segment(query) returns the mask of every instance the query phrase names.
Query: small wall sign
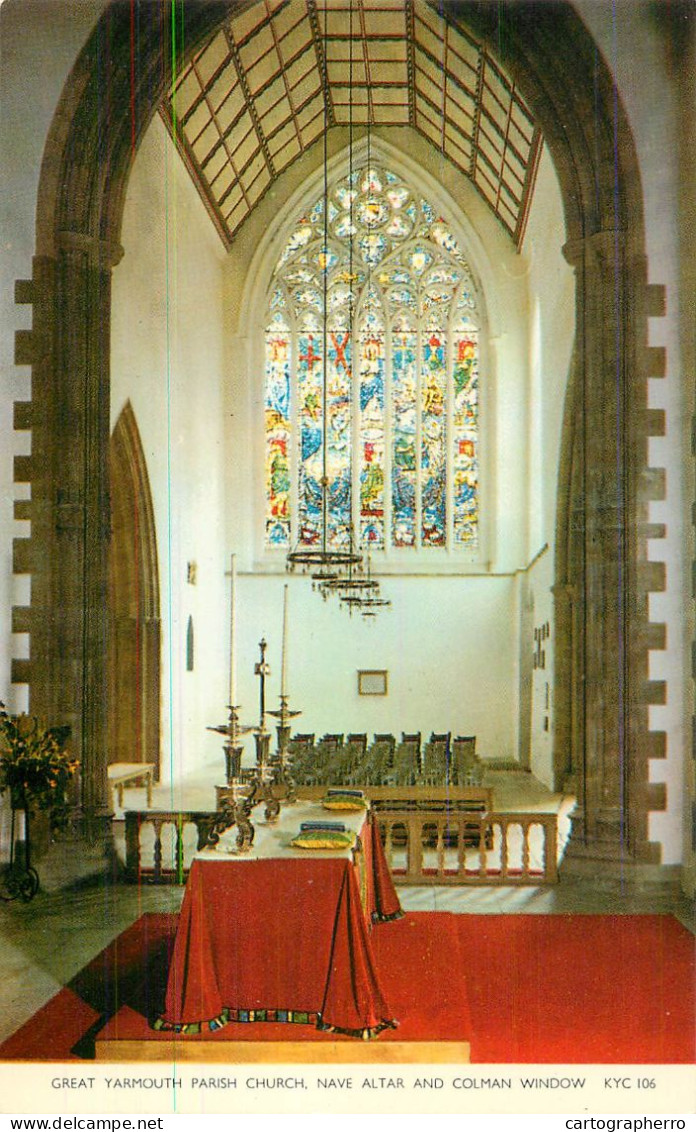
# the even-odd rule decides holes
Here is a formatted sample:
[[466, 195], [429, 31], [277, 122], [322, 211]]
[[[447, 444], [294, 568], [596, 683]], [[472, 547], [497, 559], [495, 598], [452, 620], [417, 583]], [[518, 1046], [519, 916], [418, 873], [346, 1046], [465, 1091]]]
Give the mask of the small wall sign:
[[388, 687], [388, 674], [387, 670], [358, 670], [358, 694], [364, 696], [372, 695], [377, 696], [386, 696]]

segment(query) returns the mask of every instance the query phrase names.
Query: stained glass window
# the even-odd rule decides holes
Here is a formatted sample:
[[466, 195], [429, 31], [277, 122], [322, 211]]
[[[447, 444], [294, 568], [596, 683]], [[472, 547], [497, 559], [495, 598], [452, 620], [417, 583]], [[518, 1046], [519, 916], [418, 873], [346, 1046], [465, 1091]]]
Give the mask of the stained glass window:
[[290, 419], [290, 372], [291, 338], [290, 329], [281, 312], [276, 312], [271, 319], [266, 335], [265, 428], [265, 462], [267, 507], [266, 512], [266, 541], [269, 546], [287, 546], [290, 538], [290, 509], [289, 505], [290, 477], [289, 455], [291, 430]]
[[328, 545], [340, 547], [349, 545], [350, 540], [352, 503], [351, 496], [352, 470], [352, 375], [351, 366], [352, 346], [350, 330], [330, 321], [328, 334], [327, 439], [327, 468], [329, 485], [328, 532]]
[[323, 377], [324, 361], [322, 328], [320, 320], [312, 315], [306, 315], [301, 319], [296, 337], [297, 351], [297, 386], [299, 449], [298, 456], [298, 501], [299, 539], [305, 545], [312, 545], [320, 541], [322, 528], [322, 508], [321, 481], [323, 472], [322, 453], [324, 428], [323, 411]]
[[448, 221], [401, 177], [374, 161], [329, 185], [327, 208], [322, 195], [298, 221], [277, 263], [270, 292], [265, 339], [265, 438], [266, 546], [317, 545], [324, 535], [323, 482], [327, 482], [327, 542], [331, 547], [347, 546], [352, 535], [362, 546], [384, 551], [426, 548], [476, 551], [479, 543], [480, 501], [478, 396], [480, 329], [476, 291], [461, 247]]
[[360, 495], [360, 539], [362, 544], [375, 548], [383, 548], [385, 539], [384, 520], [385, 415], [385, 333], [380, 300], [375, 288], [370, 288], [359, 325], [358, 339], [359, 361], [359, 423], [358, 428]]
[[445, 546], [447, 513], [446, 500], [446, 467], [447, 461], [446, 432], [446, 335], [436, 328], [426, 325], [422, 337], [421, 394], [421, 539], [424, 546]]
[[414, 546], [416, 541], [416, 464], [417, 410], [417, 334], [407, 315], [402, 315], [393, 327], [392, 339], [392, 542], [397, 547]]

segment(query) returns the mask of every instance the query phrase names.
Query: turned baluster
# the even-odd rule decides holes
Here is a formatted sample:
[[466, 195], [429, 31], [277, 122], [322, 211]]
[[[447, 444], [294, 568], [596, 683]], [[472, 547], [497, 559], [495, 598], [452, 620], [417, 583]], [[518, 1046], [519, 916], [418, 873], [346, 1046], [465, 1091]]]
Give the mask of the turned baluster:
[[177, 884], [184, 884], [184, 844], [183, 833], [184, 823], [188, 815], [178, 814], [176, 824], [176, 842], [175, 853]]
[[155, 817], [152, 821], [155, 836], [154, 843], [154, 856], [153, 877], [154, 883], [160, 883], [162, 876], [162, 847], [161, 834], [163, 822]]
[[410, 813], [407, 818], [406, 824], [408, 841], [407, 849], [408, 855], [407, 859], [408, 863], [407, 869], [409, 880], [413, 883], [418, 883], [422, 880], [423, 866], [423, 820], [417, 813]]
[[542, 827], [543, 831], [543, 858], [544, 880], [550, 883], [554, 883], [557, 879], [557, 824], [555, 816], [551, 822], [544, 822]]
[[437, 861], [437, 871], [440, 876], [444, 875], [445, 869], [445, 832], [447, 825], [447, 818], [438, 820], [437, 825], [436, 857]]
[[530, 822], [521, 822], [522, 840], [522, 862], [521, 864], [523, 876], [528, 876], [530, 869], [530, 854], [529, 837], [531, 826]]
[[501, 876], [507, 877], [509, 870], [509, 847], [508, 843], [509, 827], [507, 819], [501, 819], [500, 825], [501, 835], [500, 860], [500, 866]]
[[487, 876], [487, 842], [489, 829], [492, 833], [494, 828], [493, 823], [486, 818], [481, 818], [481, 830], [478, 847], [479, 855], [479, 877], [484, 878]]
[[137, 882], [140, 876], [140, 838], [141, 816], [138, 812], [128, 811], [125, 816], [126, 826], [125, 836], [126, 842], [126, 868], [128, 879]]
[[466, 855], [465, 832], [465, 823], [464, 819], [460, 817], [457, 822], [457, 836], [458, 840], [457, 847], [457, 874], [464, 877], [466, 870]]

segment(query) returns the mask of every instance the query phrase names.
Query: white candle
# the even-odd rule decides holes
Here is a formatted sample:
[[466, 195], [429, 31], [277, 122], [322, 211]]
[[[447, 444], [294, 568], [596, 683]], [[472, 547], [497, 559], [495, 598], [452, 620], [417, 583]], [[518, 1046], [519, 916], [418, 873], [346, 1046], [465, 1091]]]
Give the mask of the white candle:
[[284, 590], [283, 615], [282, 642], [281, 677], [281, 696], [287, 696], [287, 627], [288, 605], [288, 585], [285, 583]]
[[230, 618], [230, 706], [236, 706], [236, 657], [235, 653], [236, 589], [236, 555], [232, 553], [231, 560], [231, 595]]

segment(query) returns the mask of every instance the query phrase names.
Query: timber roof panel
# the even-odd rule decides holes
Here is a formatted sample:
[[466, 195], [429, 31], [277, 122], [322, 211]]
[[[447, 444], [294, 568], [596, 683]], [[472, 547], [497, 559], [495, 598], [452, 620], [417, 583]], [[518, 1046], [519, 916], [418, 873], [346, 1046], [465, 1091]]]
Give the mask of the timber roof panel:
[[179, 75], [161, 110], [222, 238], [228, 246], [251, 210], [282, 171], [333, 125], [411, 125], [469, 178], [519, 246], [529, 205], [541, 140], [531, 113], [499, 62], [463, 28], [454, 23], [442, 5], [428, 0], [259, 0], [230, 18]]

